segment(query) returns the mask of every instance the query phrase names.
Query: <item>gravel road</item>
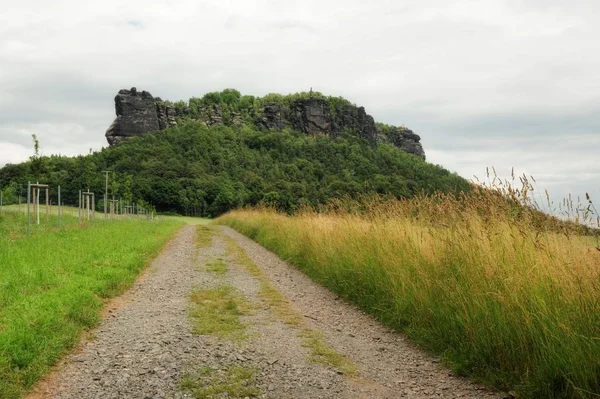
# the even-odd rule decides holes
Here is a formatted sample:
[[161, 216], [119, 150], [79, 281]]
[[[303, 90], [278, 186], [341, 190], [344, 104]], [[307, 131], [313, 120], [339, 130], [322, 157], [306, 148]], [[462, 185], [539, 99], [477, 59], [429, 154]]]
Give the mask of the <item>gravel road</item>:
[[[185, 226], [172, 240], [127, 294], [109, 305], [105, 320], [77, 350], [62, 361], [57, 370], [30, 395], [30, 399], [47, 398], [186, 398], [192, 395], [181, 386], [183, 376], [194, 376], [198, 369], [224, 370], [233, 365], [243, 366], [256, 371], [255, 385], [263, 398], [504, 398], [502, 394], [496, 393], [456, 376], [441, 367], [437, 360], [416, 349], [406, 338], [383, 327], [371, 318], [318, 285], [259, 245], [229, 228], [219, 227], [209, 247], [198, 249], [195, 237], [196, 226]], [[241, 342], [193, 334], [189, 316], [191, 291], [223, 285], [232, 285], [255, 309], [241, 318], [247, 330], [247, 339]], [[356, 373], [348, 374], [311, 361], [310, 350], [299, 336], [299, 327], [286, 324], [260, 296], [261, 283], [244, 268], [228, 250], [227, 237], [234, 240], [259, 267], [270, 282], [290, 303], [294, 311], [302, 315], [302, 327], [321, 332], [326, 344], [356, 366]], [[221, 275], [208, 271], [206, 264], [219, 258], [227, 264], [227, 272]]]

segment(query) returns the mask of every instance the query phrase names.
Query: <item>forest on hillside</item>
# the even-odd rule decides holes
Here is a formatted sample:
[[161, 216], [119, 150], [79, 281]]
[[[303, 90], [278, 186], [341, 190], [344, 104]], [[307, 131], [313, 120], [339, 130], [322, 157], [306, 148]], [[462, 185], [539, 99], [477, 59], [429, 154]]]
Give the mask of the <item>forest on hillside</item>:
[[[134, 138], [118, 145], [85, 155], [73, 157], [59, 156], [32, 156], [28, 162], [7, 165], [0, 170], [0, 183], [3, 188], [5, 203], [16, 202], [19, 194], [24, 195], [28, 181], [37, 181], [61, 187], [64, 204], [76, 204], [78, 190], [88, 188], [102, 198], [105, 183], [103, 170], [110, 170], [109, 196], [151, 205], [159, 212], [173, 212], [190, 215], [215, 216], [239, 207], [263, 203], [291, 213], [303, 206], [315, 206], [326, 204], [335, 198], [380, 195], [400, 198], [413, 196], [418, 193], [467, 191], [470, 187], [467, 181], [439, 166], [428, 163], [389, 144], [383, 144], [373, 147], [365, 140], [349, 133], [335, 138], [323, 136], [314, 137], [286, 129], [282, 131], [262, 131], [251, 125], [235, 126], [211, 126], [192, 120], [185, 120], [175, 127], [146, 136]], [[102, 201], [98, 201], [99, 210], [103, 207]]]

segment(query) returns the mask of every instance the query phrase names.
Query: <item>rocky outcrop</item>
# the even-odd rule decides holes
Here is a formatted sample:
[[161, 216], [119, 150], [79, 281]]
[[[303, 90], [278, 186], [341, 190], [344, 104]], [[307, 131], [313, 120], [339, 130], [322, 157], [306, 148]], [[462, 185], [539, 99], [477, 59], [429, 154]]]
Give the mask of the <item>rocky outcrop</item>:
[[195, 108], [193, 112], [187, 107], [180, 107], [176, 110], [167, 103], [145, 91], [139, 92], [133, 87], [131, 90], [121, 90], [115, 99], [117, 117], [106, 133], [107, 141], [112, 145], [132, 137], [140, 136], [169, 128], [177, 124], [176, 117], [198, 119], [208, 126], [222, 125], [241, 126], [245, 123], [253, 124], [264, 130], [281, 130], [288, 128], [314, 136], [321, 135], [335, 137], [345, 133], [355, 134], [366, 140], [374, 147], [378, 143], [389, 143], [401, 149], [424, 159], [425, 155], [418, 135], [403, 127], [386, 126], [382, 130], [378, 128], [372, 116], [368, 115], [363, 107], [358, 107], [345, 101], [332, 101], [318, 96], [264, 104], [257, 109], [253, 106], [247, 109], [239, 109], [208, 103]]
[[134, 87], [129, 90], [124, 89], [119, 91], [115, 99], [116, 118], [106, 132], [105, 136], [111, 146], [132, 137], [141, 136], [176, 125], [174, 110], [168, 106], [159, 98], [155, 98], [147, 91], [138, 92], [136, 88]]
[[287, 127], [290, 127], [287, 114], [287, 108], [281, 106], [277, 104], [271, 104], [263, 107], [262, 116], [256, 120], [256, 124], [261, 128], [269, 130], [271, 129], [276, 130], [282, 130]]
[[376, 145], [377, 131], [374, 119], [366, 113], [364, 108], [345, 104], [338, 109], [333, 109], [326, 99], [318, 98], [311, 99], [298, 99], [288, 107], [277, 104], [268, 104], [263, 107], [262, 114], [256, 121], [257, 126], [264, 129], [282, 130], [287, 127], [311, 135], [326, 135], [334, 137], [339, 136], [342, 132], [350, 130], [369, 141], [372, 145]]
[[391, 127], [379, 132], [378, 141], [381, 142], [388, 142], [408, 153], [413, 154], [425, 159], [425, 154], [420, 142], [421, 138], [411, 130], [404, 127]]
[[297, 130], [307, 134], [316, 135], [335, 135], [334, 127], [331, 113], [329, 103], [326, 99], [306, 99], [304, 100], [297, 100], [293, 103], [292, 110], [294, 115], [293, 122], [294, 120], [293, 127]]
[[159, 97], [155, 98], [155, 102], [158, 120], [160, 131], [177, 125], [176, 118], [175, 120], [176, 114], [175, 109], [164, 102]]
[[347, 105], [341, 109], [337, 130], [342, 130], [348, 127], [355, 130], [359, 136], [369, 141], [372, 146], [376, 145], [378, 133], [375, 122], [372, 116], [368, 115], [363, 107], [358, 107]]

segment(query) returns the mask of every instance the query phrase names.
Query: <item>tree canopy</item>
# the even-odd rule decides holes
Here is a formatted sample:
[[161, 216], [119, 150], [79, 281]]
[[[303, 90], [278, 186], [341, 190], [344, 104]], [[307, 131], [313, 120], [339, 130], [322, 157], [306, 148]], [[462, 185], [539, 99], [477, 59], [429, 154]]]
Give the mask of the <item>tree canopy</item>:
[[[0, 184], [14, 196], [21, 192], [29, 179], [47, 183], [54, 187], [61, 185], [63, 198], [67, 204], [76, 204], [78, 190], [87, 189], [99, 193], [104, 193], [104, 176], [102, 170], [114, 170], [109, 189], [109, 195], [152, 204], [160, 211], [209, 216], [215, 216], [234, 208], [265, 203], [290, 213], [302, 206], [325, 204], [335, 198], [377, 194], [398, 197], [409, 197], [421, 192], [430, 193], [435, 191], [456, 192], [470, 189], [467, 181], [439, 166], [428, 163], [389, 144], [381, 144], [374, 148], [361, 138], [348, 134], [334, 138], [323, 136], [314, 137], [288, 130], [278, 131], [260, 131], [248, 124], [239, 127], [229, 126], [207, 126], [201, 122], [187, 120], [172, 128], [142, 137], [137, 137], [113, 147], [89, 154], [74, 157], [56, 156], [42, 156], [44, 168], [39, 168], [34, 157], [29, 161], [16, 165], [8, 165], [0, 170]], [[234, 90], [214, 94], [220, 102], [235, 104], [252, 100]], [[213, 98], [208, 94], [202, 101]]]

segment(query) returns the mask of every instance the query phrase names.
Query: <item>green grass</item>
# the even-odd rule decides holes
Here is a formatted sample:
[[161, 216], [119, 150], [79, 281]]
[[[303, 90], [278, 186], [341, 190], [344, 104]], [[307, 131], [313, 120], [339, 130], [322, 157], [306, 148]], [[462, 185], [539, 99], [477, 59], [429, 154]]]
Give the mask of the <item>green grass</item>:
[[225, 274], [227, 271], [227, 264], [221, 259], [217, 259], [211, 261], [207, 263], [206, 268], [207, 271], [212, 272], [216, 274], [221, 275]]
[[47, 224], [33, 227], [31, 237], [25, 237], [24, 215], [18, 212], [5, 212], [0, 218], [0, 398], [11, 399], [22, 397], [65, 353], [77, 343], [82, 332], [91, 328], [99, 321], [99, 313], [106, 299], [124, 292], [135, 280], [139, 273], [158, 252], [180, 224], [175, 222], [122, 221], [100, 222], [79, 230], [77, 218], [64, 216], [62, 228], [58, 228], [54, 218]]
[[328, 367], [331, 367], [347, 374], [352, 374], [356, 372], [356, 367], [351, 363], [342, 355], [325, 343], [323, 334], [322, 332], [304, 328], [298, 334], [299, 337], [303, 339], [302, 347], [303, 346], [310, 349], [311, 353], [310, 360]]
[[186, 391], [189, 391], [195, 399], [237, 398], [258, 397], [261, 392], [255, 385], [255, 380], [256, 370], [252, 368], [234, 365], [221, 369], [215, 369], [208, 367], [203, 367], [196, 373], [186, 375], [181, 382], [181, 388]]
[[196, 229], [196, 243], [198, 248], [202, 248], [209, 247], [212, 242], [213, 236], [215, 233], [215, 227], [213, 226], [202, 225], [198, 225]]
[[181, 222], [191, 225], [207, 225], [211, 223], [212, 219], [197, 217], [183, 216], [161, 215], [155, 216], [160, 220], [169, 220]]
[[197, 290], [192, 293], [191, 298], [193, 306], [190, 312], [190, 316], [194, 328], [193, 332], [200, 335], [212, 335], [221, 338], [227, 338], [238, 341], [246, 338], [245, 333], [246, 326], [241, 321], [240, 316], [249, 314], [252, 307], [250, 303], [238, 293], [230, 285], [223, 285], [218, 287], [209, 289]]

